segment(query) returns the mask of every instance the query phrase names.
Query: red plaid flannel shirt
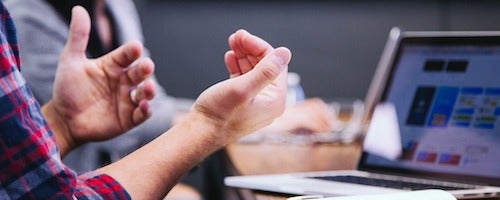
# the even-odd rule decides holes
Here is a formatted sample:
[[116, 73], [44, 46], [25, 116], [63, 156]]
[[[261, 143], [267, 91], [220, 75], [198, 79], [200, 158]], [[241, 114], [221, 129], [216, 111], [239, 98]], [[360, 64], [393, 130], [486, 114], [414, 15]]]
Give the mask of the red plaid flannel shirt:
[[94, 172], [78, 175], [62, 163], [53, 133], [42, 115], [40, 107], [20, 73], [20, 67], [19, 50], [15, 33], [15, 27], [8, 12], [0, 0], [0, 114], [0, 199], [130, 199], [129, 195], [119, 183], [107, 175]]

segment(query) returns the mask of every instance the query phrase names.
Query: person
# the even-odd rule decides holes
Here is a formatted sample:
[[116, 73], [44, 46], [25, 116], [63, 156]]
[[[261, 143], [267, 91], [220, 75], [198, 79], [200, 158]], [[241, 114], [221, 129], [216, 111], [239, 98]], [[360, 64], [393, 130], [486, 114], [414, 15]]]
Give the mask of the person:
[[[68, 36], [68, 27], [70, 16], [70, 9], [77, 3], [81, 3], [86, 9], [90, 11], [91, 17], [99, 12], [93, 12], [93, 5], [88, 5], [93, 1], [75, 1], [71, 0], [53, 1], [54, 5], [64, 6], [64, 13], [59, 14], [48, 0], [31, 0], [24, 3], [17, 1], [6, 1], [5, 5], [9, 9], [18, 29], [18, 40], [22, 48], [20, 52], [25, 66], [22, 72], [33, 91], [35, 98], [43, 104], [52, 98], [54, 87], [53, 83], [55, 76], [58, 59]], [[157, 88], [157, 93], [150, 105], [157, 111], [144, 123], [121, 136], [107, 141], [86, 144], [79, 147], [65, 157], [63, 161], [74, 170], [81, 172], [92, 170], [116, 160], [156, 137], [171, 127], [171, 123], [176, 112], [187, 111], [194, 102], [168, 96], [153, 77], [153, 81]], [[117, 24], [120, 35], [114, 38], [113, 48], [128, 41], [142, 41], [142, 35], [134, 28], [129, 28]], [[95, 28], [91, 28], [87, 55], [91, 57], [97, 57], [109, 51], [112, 47], [104, 49], [100, 44], [99, 39], [96, 35]], [[119, 18], [123, 18], [133, 24], [140, 23], [132, 18], [136, 13], [128, 11], [131, 9], [126, 1], [122, 2], [116, 1], [115, 5], [122, 5], [127, 9], [120, 13]], [[149, 57], [147, 49], [145, 49], [144, 57]]]
[[[91, 60], [86, 59], [84, 52], [89, 25], [83, 9], [76, 7], [69, 40], [61, 55], [55, 83], [54, 98], [41, 107], [34, 99], [30, 90], [20, 73], [20, 60], [15, 27], [4, 5], [0, 1], [0, 39], [2, 44], [0, 58], [0, 176], [0, 199], [66, 199], [84, 197], [91, 199], [97, 197], [110, 198], [114, 196], [123, 198], [129, 196], [116, 180], [105, 174], [97, 172], [88, 173], [77, 176], [74, 172], [62, 164], [60, 158], [66, 154], [79, 144], [88, 141], [106, 139], [120, 134], [147, 119], [152, 114], [148, 103], [155, 93], [154, 84], [146, 79], [152, 75], [154, 67], [150, 59], [137, 60], [142, 52], [142, 45], [137, 42], [129, 43], [102, 57]], [[130, 89], [136, 91], [133, 102], [130, 97]], [[98, 121], [92, 116], [100, 115]], [[103, 192], [101, 188], [105, 188], [110, 192]], [[133, 62], [139, 63], [128, 68]]]
[[[137, 10], [132, 0], [27, 0], [23, 1], [7, 1], [6, 5], [11, 13], [19, 31], [19, 42], [23, 47], [21, 54], [23, 62], [28, 66], [23, 70], [23, 74], [32, 88], [36, 98], [43, 103], [48, 101], [52, 97], [54, 74], [58, 56], [61, 51], [67, 36], [70, 8], [77, 4], [84, 6], [90, 13], [93, 20], [93, 27], [87, 53], [92, 57], [100, 56], [105, 53], [128, 41], [135, 40], [144, 41]], [[156, 137], [173, 125], [174, 119], [191, 107], [193, 101], [169, 96], [153, 76], [157, 90], [157, 94], [152, 102], [152, 107], [160, 112], [155, 112], [151, 118], [143, 124], [132, 130], [123, 137], [111, 142], [116, 152], [109, 153], [112, 160], [120, 157], [146, 142]], [[273, 130], [284, 132], [305, 129], [315, 132], [329, 131], [331, 124], [325, 103], [318, 99], [308, 99], [302, 104], [292, 107], [282, 121], [291, 121], [295, 123], [285, 123], [273, 124]], [[103, 155], [91, 149], [97, 149], [101, 152], [109, 150], [104, 148], [110, 146], [109, 142], [88, 147], [84, 146], [74, 152], [66, 158], [67, 164], [78, 170], [88, 170], [95, 169], [98, 165], [86, 165], [90, 163], [102, 163], [91, 157], [98, 157]], [[122, 147], [119, 143], [132, 144], [117, 151], [115, 147]], [[82, 158], [88, 158], [89, 162], [81, 163]], [[300, 116], [300, 120], [292, 119]], [[144, 55], [148, 56], [147, 49]]]
[[0, 8], [2, 20], [0, 31], [2, 45], [0, 82], [1, 96], [0, 122], [1, 168], [0, 181], [3, 186], [0, 190], [1, 199], [131, 199], [157, 199], [163, 197], [181, 176], [211, 153], [243, 136], [269, 124], [283, 112], [285, 106], [286, 74], [291, 56], [290, 51], [285, 47], [274, 48], [263, 40], [243, 30], [236, 31], [229, 39], [230, 50], [225, 54], [225, 63], [232, 78], [215, 84], [200, 95], [189, 112], [186, 120], [176, 125], [149, 143], [116, 162], [89, 173], [78, 176], [61, 162], [60, 157], [82, 143], [94, 140], [100, 140], [115, 136], [142, 122], [150, 116], [151, 109], [149, 103], [156, 91], [154, 85], [149, 79], [153, 72], [153, 62], [149, 59], [137, 60], [142, 52], [142, 45], [137, 42], [128, 43], [98, 59], [86, 59], [85, 50], [90, 30], [90, 17], [83, 7], [73, 7], [68, 41], [61, 54], [55, 79], [53, 99], [41, 108], [20, 74], [20, 62], [14, 24], [1, 1]]
[[[92, 28], [87, 54], [93, 57], [99, 56], [130, 40], [144, 41], [137, 10], [132, 0], [27, 0], [23, 1], [7, 1], [6, 5], [11, 12], [19, 30], [19, 42], [23, 47], [21, 55], [26, 66], [23, 72], [37, 99], [43, 103], [51, 99], [53, 88], [53, 83], [58, 55], [61, 51], [67, 36], [69, 16], [69, 9], [76, 4], [80, 4], [90, 11], [92, 22]], [[169, 96], [153, 76], [153, 81], [157, 89], [157, 94], [151, 103], [151, 107], [156, 110], [150, 119], [122, 136], [107, 141], [83, 145], [65, 157], [63, 161], [69, 166], [77, 171], [82, 172], [95, 169], [105, 164], [115, 161], [156, 137], [177, 122], [182, 121], [185, 112], [191, 107], [193, 101]], [[318, 98], [312, 98], [294, 106], [290, 106], [281, 117], [269, 126], [258, 132], [293, 132], [297, 130], [307, 130], [311, 132], [325, 132], [330, 130], [331, 122], [326, 104]], [[222, 199], [222, 192], [216, 193], [221, 187], [214, 189], [213, 185], [222, 185], [225, 170], [222, 165], [225, 156], [222, 149], [205, 160], [202, 167], [183, 179], [183, 182], [193, 185], [204, 194], [205, 199]], [[199, 179], [206, 179], [210, 184], [199, 183]], [[222, 174], [217, 177], [212, 174]], [[207, 198], [208, 194], [214, 198]], [[148, 56], [147, 49], [144, 54]]]

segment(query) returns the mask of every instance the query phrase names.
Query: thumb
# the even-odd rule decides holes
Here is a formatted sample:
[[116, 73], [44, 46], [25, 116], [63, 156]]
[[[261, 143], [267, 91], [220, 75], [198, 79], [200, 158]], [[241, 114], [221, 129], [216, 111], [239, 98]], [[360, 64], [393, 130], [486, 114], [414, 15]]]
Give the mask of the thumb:
[[[251, 96], [256, 96], [263, 88], [267, 86], [282, 74], [283, 70], [287, 69], [287, 66], [291, 58], [291, 54], [290, 50], [284, 47], [279, 48], [275, 49], [265, 56], [255, 67], [255, 68], [243, 76], [245, 80], [244, 81], [249, 87], [244, 88], [253, 88], [253, 90], [248, 91]], [[282, 85], [278, 85], [278, 87], [286, 87], [286, 80], [284, 80], [283, 83], [277, 83]]]
[[85, 54], [89, 38], [90, 31], [91, 27], [90, 17], [87, 11], [83, 7], [79, 6], [75, 6], [72, 10], [72, 14], [71, 18], [70, 27], [68, 38], [64, 51], [69, 54], [73, 56], [85, 56]]

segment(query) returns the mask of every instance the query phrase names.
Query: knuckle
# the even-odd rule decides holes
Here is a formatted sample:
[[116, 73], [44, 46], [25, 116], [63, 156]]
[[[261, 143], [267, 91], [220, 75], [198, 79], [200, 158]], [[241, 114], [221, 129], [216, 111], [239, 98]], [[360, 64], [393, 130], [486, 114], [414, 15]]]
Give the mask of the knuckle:
[[268, 61], [267, 66], [262, 67], [262, 69], [260, 71], [262, 75], [266, 78], [266, 80], [272, 81], [273, 80], [277, 77], [279, 73], [277, 69], [279, 69], [278, 68], [275, 63], [271, 62], [269, 62]]

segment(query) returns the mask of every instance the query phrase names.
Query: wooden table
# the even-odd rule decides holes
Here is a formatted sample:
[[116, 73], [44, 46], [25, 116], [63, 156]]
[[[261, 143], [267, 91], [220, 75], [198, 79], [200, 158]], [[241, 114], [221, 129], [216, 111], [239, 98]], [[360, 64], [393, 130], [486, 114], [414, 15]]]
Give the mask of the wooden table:
[[[361, 152], [361, 146], [358, 141], [351, 144], [330, 143], [316, 144], [300, 144], [278, 143], [264, 143], [239, 143], [233, 144], [227, 147], [227, 152], [231, 161], [237, 172], [241, 175], [251, 175], [275, 173], [301, 172], [310, 171], [353, 169], [355, 168]], [[246, 199], [269, 200], [285, 199], [290, 196], [267, 193], [256, 191], [242, 191]]]

